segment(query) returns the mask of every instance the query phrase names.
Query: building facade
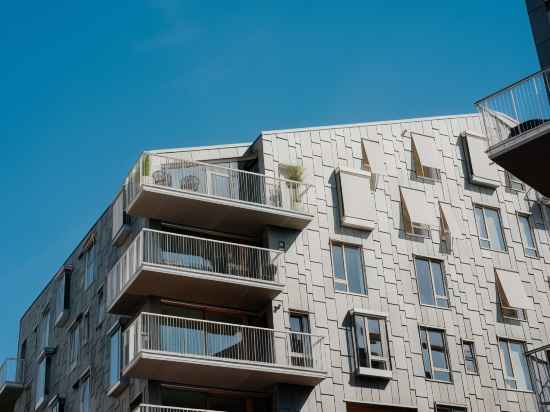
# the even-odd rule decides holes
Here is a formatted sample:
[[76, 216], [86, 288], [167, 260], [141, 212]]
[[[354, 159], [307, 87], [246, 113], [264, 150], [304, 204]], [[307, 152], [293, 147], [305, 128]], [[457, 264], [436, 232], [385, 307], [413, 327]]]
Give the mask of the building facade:
[[536, 49], [541, 69], [547, 69], [550, 65], [550, 2], [546, 0], [526, 0], [526, 5]]
[[185, 408], [232, 411], [544, 411], [548, 363], [543, 348], [550, 340], [548, 209], [528, 186], [489, 161], [481, 116], [475, 114], [264, 132], [251, 144], [144, 152], [130, 171], [120, 192], [21, 319], [17, 359], [6, 362], [1, 373], [0, 401], [5, 411], [106, 411], [175, 412]]

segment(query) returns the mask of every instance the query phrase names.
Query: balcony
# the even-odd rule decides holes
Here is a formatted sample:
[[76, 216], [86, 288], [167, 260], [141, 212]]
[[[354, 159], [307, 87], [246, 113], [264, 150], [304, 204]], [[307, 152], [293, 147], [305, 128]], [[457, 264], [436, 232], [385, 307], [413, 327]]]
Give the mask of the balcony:
[[206, 229], [249, 236], [257, 236], [266, 225], [270, 225], [301, 230], [313, 219], [308, 207], [308, 196], [311, 186], [299, 182], [275, 178], [250, 172], [222, 167], [206, 163], [177, 159], [151, 154], [143, 154], [128, 176], [125, 187], [127, 204], [127, 212], [131, 215], [143, 216]]
[[141, 313], [124, 332], [124, 344], [125, 362], [122, 375], [137, 378], [142, 378], [182, 384], [244, 390], [265, 390], [277, 383], [284, 383], [311, 386], [318, 384], [326, 375], [323, 365], [323, 338], [309, 334], [296, 333], [256, 327], [146, 313]]
[[184, 408], [166, 406], [152, 405], [145, 404], [141, 404], [131, 412], [221, 412], [214, 410], [206, 409]]
[[476, 105], [482, 117], [486, 134], [489, 140], [489, 148], [487, 152], [490, 159], [533, 188], [546, 196], [550, 196], [550, 181], [547, 177], [547, 169], [545, 165], [550, 156], [550, 93], [549, 81], [550, 70], [545, 70], [532, 75], [520, 81], [477, 102]]
[[23, 377], [23, 359], [7, 358], [0, 367], [0, 411], [8, 411], [13, 410], [16, 401], [24, 388]]
[[164, 298], [251, 310], [261, 309], [283, 290], [283, 286], [279, 281], [279, 271], [284, 268], [284, 253], [280, 251], [158, 231], [144, 228], [131, 243], [124, 254], [108, 274], [107, 303], [110, 312], [118, 314], [134, 314], [145, 296], [159, 296]]

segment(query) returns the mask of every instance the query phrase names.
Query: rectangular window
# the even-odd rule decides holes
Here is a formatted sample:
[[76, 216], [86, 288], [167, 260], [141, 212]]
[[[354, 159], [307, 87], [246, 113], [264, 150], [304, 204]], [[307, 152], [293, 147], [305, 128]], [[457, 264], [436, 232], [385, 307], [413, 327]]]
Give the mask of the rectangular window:
[[309, 320], [307, 315], [292, 313], [290, 314], [291, 344], [291, 362], [293, 366], [312, 367], [313, 365], [313, 358], [311, 341]]
[[90, 336], [90, 318], [88, 310], [83, 316], [81, 326], [81, 331], [82, 343], [83, 345], [87, 344]]
[[443, 405], [439, 405], [439, 403], [436, 407], [435, 412], [467, 412], [467, 409], [463, 407], [451, 406]]
[[538, 250], [536, 245], [534, 232], [531, 223], [529, 216], [524, 214], [518, 214], [518, 221], [525, 254], [526, 256], [536, 258], [538, 257]]
[[118, 327], [111, 333], [110, 338], [110, 377], [109, 381], [111, 387], [118, 383], [120, 379], [122, 354], [121, 333], [120, 327]]
[[489, 249], [499, 251], [506, 251], [506, 248], [500, 215], [499, 211], [495, 209], [476, 205], [474, 208], [475, 216], [479, 235], [480, 247], [484, 249]]
[[39, 327], [39, 344], [38, 348], [40, 352], [41, 351], [49, 346], [50, 324], [50, 310], [48, 309], [43, 313], [41, 321]]
[[413, 167], [417, 177], [433, 180], [440, 180], [440, 171], [442, 168], [442, 159], [436, 147], [434, 138], [413, 132], [411, 134], [411, 144]]
[[475, 342], [464, 340], [462, 342], [462, 346], [464, 359], [465, 369], [467, 373], [478, 374], [478, 370], [476, 357], [474, 343]]
[[511, 389], [526, 390], [531, 391], [532, 387], [523, 343], [511, 340], [503, 339], [499, 339], [499, 345], [501, 361], [505, 383], [507, 388]]
[[51, 407], [50, 411], [53, 412], [64, 412], [64, 401], [62, 398], [56, 397], [51, 403]]
[[445, 334], [443, 330], [420, 327], [420, 337], [425, 375], [426, 378], [440, 381], [451, 382], [451, 376]]
[[97, 300], [98, 305], [98, 309], [97, 326], [101, 325], [105, 317], [105, 302], [103, 288], [101, 288], [98, 293]]
[[421, 304], [449, 308], [449, 302], [444, 274], [443, 275], [442, 264], [440, 261], [424, 258], [415, 257], [415, 262], [417, 281], [419, 292], [420, 302]]
[[36, 389], [35, 398], [35, 408], [37, 409], [45, 402], [47, 394], [47, 378], [48, 372], [47, 370], [49, 361], [48, 357], [43, 357], [38, 365], [36, 382], [35, 391]]
[[[386, 319], [375, 315], [359, 314], [354, 314], [353, 327], [355, 339], [356, 358], [357, 366], [361, 374], [361, 368], [368, 368], [380, 370], [390, 370], [390, 365], [387, 334], [386, 329]], [[368, 370], [365, 374], [369, 375]]]
[[67, 319], [69, 310], [70, 302], [70, 283], [71, 271], [64, 268], [59, 276], [57, 280], [57, 288], [55, 294], [55, 324], [58, 325], [65, 321]]
[[332, 244], [332, 250], [335, 281], [335, 290], [340, 291], [362, 294], [366, 294], [367, 292], [362, 260], [362, 252], [360, 247], [338, 244]]
[[527, 319], [527, 309], [534, 309], [531, 301], [526, 294], [522, 284], [521, 277], [519, 273], [514, 272], [502, 269], [495, 269], [496, 276], [497, 296], [497, 301], [500, 307], [502, 316], [507, 319], [523, 321]]
[[506, 172], [506, 175], [507, 185], [509, 189], [514, 191], [523, 192], [525, 189], [523, 182], [509, 172]]
[[80, 412], [91, 412], [91, 400], [90, 383], [90, 379], [89, 375], [81, 381], [80, 388]]
[[74, 369], [78, 362], [80, 351], [80, 320], [77, 320], [71, 328], [69, 332], [69, 360], [70, 370]]
[[84, 253], [85, 265], [85, 282], [84, 286], [86, 290], [93, 282], [95, 278], [96, 274], [96, 247], [95, 243]]

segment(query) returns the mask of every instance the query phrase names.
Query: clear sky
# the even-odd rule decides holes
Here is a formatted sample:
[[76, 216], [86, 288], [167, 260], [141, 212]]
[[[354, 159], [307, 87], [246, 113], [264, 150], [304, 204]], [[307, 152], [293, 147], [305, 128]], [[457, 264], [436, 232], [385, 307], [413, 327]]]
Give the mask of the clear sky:
[[5, 2], [0, 17], [1, 74], [0, 79], [0, 133], [2, 188], [0, 214], [3, 218], [0, 253], [1, 269], [0, 357], [16, 354], [19, 318], [113, 198], [126, 173], [141, 151], [148, 149], [251, 141], [263, 130], [473, 112], [474, 101], [536, 70], [538, 65], [523, 1], [407, 1], [363, 0], [354, 2], [292, 1], [265, 2], [165, 0], [97, 1]]

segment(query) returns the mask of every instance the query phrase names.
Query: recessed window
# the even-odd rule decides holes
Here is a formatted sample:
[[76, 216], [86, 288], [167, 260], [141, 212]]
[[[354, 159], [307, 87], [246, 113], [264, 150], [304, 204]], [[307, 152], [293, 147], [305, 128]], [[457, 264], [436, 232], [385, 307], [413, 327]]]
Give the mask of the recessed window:
[[445, 334], [443, 330], [428, 328], [424, 327], [420, 327], [420, 339], [422, 351], [424, 369], [425, 369], [425, 378], [447, 382], [451, 382], [451, 375], [449, 363], [449, 358], [447, 350]]
[[80, 386], [80, 403], [79, 401], [80, 408], [80, 412], [91, 412], [91, 400], [90, 383], [90, 379], [89, 375], [82, 379]]
[[55, 324], [58, 325], [62, 324], [68, 317], [70, 304], [70, 289], [71, 269], [63, 268], [59, 274], [57, 281], [55, 296]]
[[467, 412], [467, 409], [463, 407], [452, 406], [442, 405], [438, 404], [437, 406], [436, 404], [435, 412]]
[[480, 247], [484, 249], [489, 249], [499, 251], [506, 251], [506, 247], [499, 210], [496, 209], [475, 205], [474, 210], [479, 236]]
[[422, 135], [417, 133], [411, 132], [412, 141], [413, 167], [417, 177], [432, 180], [440, 180], [440, 169], [442, 169], [442, 164], [441, 157], [435, 145], [435, 139], [428, 136]]
[[467, 373], [478, 374], [478, 370], [475, 349], [473, 341], [462, 340], [462, 346], [464, 359], [465, 369]]
[[518, 214], [518, 221], [525, 254], [526, 256], [536, 258], [538, 257], [538, 250], [536, 245], [534, 231], [529, 216], [524, 214]]
[[412, 236], [426, 238], [430, 237], [430, 229], [434, 222], [435, 210], [426, 202], [426, 194], [422, 191], [401, 187], [400, 190], [403, 221], [405, 233]]
[[83, 316], [82, 321], [80, 326], [81, 330], [82, 345], [83, 344], [84, 345], [88, 343], [90, 336], [90, 320], [89, 311], [87, 311]]
[[51, 317], [51, 313], [48, 308], [42, 315], [41, 321], [39, 327], [39, 344], [38, 348], [41, 352], [44, 349], [49, 347], [50, 325]]
[[49, 359], [47, 356], [42, 358], [38, 364], [36, 381], [35, 392], [35, 408], [42, 406], [46, 399], [48, 390], [47, 386], [48, 372]]
[[110, 335], [110, 369], [109, 380], [110, 386], [116, 385], [120, 380], [122, 361], [122, 347], [121, 330], [118, 326]]
[[64, 399], [60, 398], [61, 397], [57, 396], [51, 401], [50, 402], [50, 412], [64, 412]]
[[291, 313], [289, 318], [290, 322], [291, 336], [290, 334], [291, 354], [291, 364], [294, 366], [309, 367], [313, 367], [313, 360], [311, 336], [309, 335], [310, 331], [309, 319], [306, 314]]
[[377, 142], [365, 139], [363, 139], [361, 144], [362, 148], [362, 161], [361, 168], [366, 171], [379, 175], [384, 173], [384, 155], [381, 144]]
[[505, 384], [507, 388], [521, 390], [532, 390], [532, 386], [523, 343], [521, 342], [505, 339], [499, 339], [499, 347], [503, 373]]
[[509, 172], [506, 172], [506, 176], [507, 186], [510, 190], [521, 192], [523, 192], [525, 189], [523, 182]]
[[426, 305], [448, 308], [449, 306], [449, 300], [447, 292], [446, 284], [441, 261], [425, 258], [415, 257], [415, 264], [420, 303]]
[[381, 371], [390, 371], [390, 363], [386, 325], [386, 319], [380, 316], [363, 313], [353, 313], [353, 327], [355, 347], [355, 353], [356, 365], [358, 373], [364, 375], [371, 375], [383, 377], [383, 375], [376, 373], [376, 370]]
[[69, 360], [70, 370], [74, 369], [77, 365], [80, 353], [80, 345], [81, 341], [80, 332], [81, 334], [80, 320], [77, 320], [74, 325], [70, 328], [69, 333]]
[[97, 326], [101, 325], [105, 317], [105, 304], [104, 293], [103, 288], [101, 288], [98, 293], [97, 298], [98, 309], [97, 322]]
[[335, 289], [338, 291], [349, 292], [361, 294], [366, 294], [367, 292], [362, 260], [362, 252], [360, 247], [340, 244], [332, 244], [333, 267], [335, 279]]
[[84, 255], [85, 263], [85, 275], [84, 288], [87, 289], [93, 282], [95, 278], [96, 274], [96, 247], [95, 243], [86, 251]]

